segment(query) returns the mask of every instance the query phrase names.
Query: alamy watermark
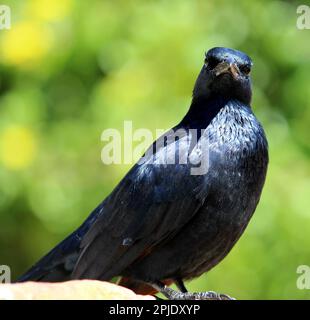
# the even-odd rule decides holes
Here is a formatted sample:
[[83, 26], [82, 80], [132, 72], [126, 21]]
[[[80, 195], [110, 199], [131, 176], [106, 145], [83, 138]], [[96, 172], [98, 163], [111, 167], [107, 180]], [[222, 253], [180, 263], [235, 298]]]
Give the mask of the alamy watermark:
[[0, 30], [9, 30], [11, 27], [11, 10], [9, 6], [7, 5], [0, 5]]
[[298, 5], [296, 13], [297, 11], [298, 17], [296, 23], [296, 27], [301, 30], [306, 29], [310, 29], [310, 6], [306, 5]]
[[310, 290], [310, 266], [306, 265], [300, 265], [299, 267], [298, 265], [296, 272], [301, 275], [297, 278], [297, 280], [296, 285], [298, 289], [302, 290], [306, 289]]
[[196, 129], [179, 129], [166, 131], [162, 129], [156, 129], [155, 138], [149, 129], [141, 128], [133, 131], [133, 126], [131, 121], [124, 121], [123, 133], [116, 129], [107, 129], [102, 132], [101, 140], [106, 143], [101, 152], [101, 159], [104, 164], [129, 164], [138, 163], [138, 165], [146, 164], [149, 165], [190, 165], [190, 175], [203, 175], [207, 173], [209, 168], [209, 140], [204, 134], [205, 129], [198, 130]]
[[9, 266], [5, 265], [0, 265], [0, 284], [3, 283], [10, 283], [11, 281], [11, 270]]
[[[162, 129], [156, 129], [155, 136], [150, 129], [142, 128], [133, 130], [133, 126], [132, 121], [124, 121], [123, 132], [112, 128], [104, 130], [101, 135], [101, 139], [105, 144], [101, 151], [101, 159], [103, 163], [107, 165], [114, 164], [131, 164], [160, 166], [177, 165], [185, 166], [190, 175], [204, 175], [208, 173], [210, 165], [210, 158], [217, 159], [216, 161], [225, 165], [229, 165], [230, 161], [236, 157], [242, 158], [248, 156], [247, 151], [250, 147], [247, 141], [240, 142], [238, 149], [230, 148], [230, 143], [228, 138], [222, 133], [227, 129], [220, 127], [211, 134], [208, 128], [197, 129], [178, 127], [166, 131]], [[250, 163], [243, 160], [242, 165], [246, 168]], [[255, 153], [254, 157], [259, 157], [259, 153]]]

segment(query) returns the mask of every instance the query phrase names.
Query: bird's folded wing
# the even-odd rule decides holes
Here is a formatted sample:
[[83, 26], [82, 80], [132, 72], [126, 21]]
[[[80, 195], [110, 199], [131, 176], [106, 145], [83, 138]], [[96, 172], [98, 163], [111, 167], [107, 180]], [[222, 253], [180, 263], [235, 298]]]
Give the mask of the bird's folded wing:
[[[134, 166], [132, 169], [102, 205], [101, 214], [83, 238], [81, 245], [81, 253], [73, 273], [73, 278], [93, 278], [106, 280], [119, 274], [138, 259], [150, 253], [154, 248], [172, 237], [181, 230], [184, 225], [190, 220], [201, 207], [206, 197], [207, 192], [206, 183], [207, 176], [190, 176], [190, 166], [185, 164], [160, 164], [156, 163], [147, 163]], [[185, 147], [179, 144], [177, 149]]]

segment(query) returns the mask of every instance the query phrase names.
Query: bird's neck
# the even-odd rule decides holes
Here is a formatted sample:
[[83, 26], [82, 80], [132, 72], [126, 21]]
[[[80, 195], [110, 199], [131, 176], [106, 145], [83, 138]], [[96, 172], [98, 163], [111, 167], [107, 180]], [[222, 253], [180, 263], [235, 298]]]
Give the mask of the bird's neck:
[[190, 107], [187, 113], [181, 122], [180, 125], [185, 127], [189, 127], [193, 126], [202, 128], [206, 128], [212, 120], [224, 106], [228, 103], [229, 99], [223, 98], [218, 96], [212, 97], [206, 97], [202, 96], [196, 97], [194, 96]]

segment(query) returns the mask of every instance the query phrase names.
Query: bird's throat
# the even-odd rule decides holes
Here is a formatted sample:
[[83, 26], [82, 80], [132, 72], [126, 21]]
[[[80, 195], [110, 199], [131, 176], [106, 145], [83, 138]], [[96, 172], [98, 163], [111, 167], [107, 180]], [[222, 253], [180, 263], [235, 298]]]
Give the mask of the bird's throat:
[[194, 123], [197, 129], [206, 128], [212, 120], [218, 113], [227, 104], [229, 100], [221, 97], [204, 97], [201, 96], [197, 97], [193, 97], [191, 105], [187, 113], [179, 125], [186, 127], [191, 127]]

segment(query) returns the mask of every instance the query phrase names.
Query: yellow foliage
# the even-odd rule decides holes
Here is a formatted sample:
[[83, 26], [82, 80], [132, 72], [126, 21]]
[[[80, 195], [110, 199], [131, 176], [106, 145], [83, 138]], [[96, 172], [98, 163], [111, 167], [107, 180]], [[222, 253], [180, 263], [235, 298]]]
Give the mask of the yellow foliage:
[[17, 170], [22, 169], [26, 167], [31, 164], [34, 158], [36, 151], [36, 140], [34, 135], [32, 131], [28, 128], [20, 126], [10, 126], [4, 130], [4, 131], [1, 135], [0, 156], [1, 160], [5, 167], [9, 169]]
[[1, 50], [3, 62], [8, 64], [20, 66], [30, 67], [34, 64], [38, 63], [48, 52], [51, 46], [52, 40], [52, 36], [50, 32], [42, 25], [31, 22], [21, 22], [13, 26], [9, 32], [3, 34], [3, 38], [2, 43]]
[[41, 19], [45, 21], [54, 21], [59, 20], [64, 18], [70, 13], [72, 6], [72, 1], [70, 0], [32, 0], [29, 4], [29, 9], [31, 16]]

